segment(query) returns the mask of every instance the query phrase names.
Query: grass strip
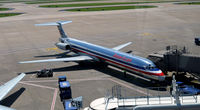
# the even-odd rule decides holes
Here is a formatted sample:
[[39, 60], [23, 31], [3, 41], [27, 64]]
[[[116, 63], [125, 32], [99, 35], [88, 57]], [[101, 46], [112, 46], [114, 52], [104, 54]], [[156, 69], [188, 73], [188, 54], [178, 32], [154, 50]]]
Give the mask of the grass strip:
[[200, 2], [187, 2], [183, 3], [177, 3], [175, 4], [186, 5], [200, 5]]
[[118, 6], [106, 7], [102, 7], [88, 8], [82, 8], [68, 9], [62, 11], [102, 11], [117, 10], [121, 10], [130, 9], [134, 9], [149, 8], [154, 8], [158, 6], [148, 6], [142, 5], [144, 6]]
[[25, 2], [25, 0], [0, 0], [0, 3], [16, 3], [21, 2]]
[[23, 13], [0, 13], [0, 17], [5, 17], [14, 16], [22, 14]]
[[24, 3], [29, 4], [38, 4], [51, 3], [57, 3], [70, 2], [78, 2], [91, 1], [101, 1], [99, 0], [62, 0], [54, 1], [48, 0], [50, 1], [45, 1], [41, 0], [43, 1], [29, 1]]
[[5, 11], [10, 10], [10, 8], [0, 8], [0, 11]]
[[170, 2], [172, 1], [153, 1], [151, 2], [120, 2], [106, 3], [86, 3], [72, 4], [65, 4], [51, 5], [40, 5], [39, 7], [51, 8], [55, 8], [68, 7], [75, 7], [90, 6], [94, 6], [109, 5], [116, 5], [131, 4], [137, 4], [152, 3], [159, 3]]

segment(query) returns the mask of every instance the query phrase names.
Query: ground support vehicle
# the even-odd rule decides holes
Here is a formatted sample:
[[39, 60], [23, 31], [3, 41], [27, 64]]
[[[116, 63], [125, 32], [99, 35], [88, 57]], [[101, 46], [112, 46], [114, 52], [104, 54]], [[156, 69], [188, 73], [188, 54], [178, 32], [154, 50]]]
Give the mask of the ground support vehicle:
[[196, 45], [200, 45], [200, 38], [195, 38], [195, 43]]
[[37, 77], [53, 77], [53, 73], [52, 69], [43, 69], [39, 71], [37, 71], [36, 75], [37, 73]]

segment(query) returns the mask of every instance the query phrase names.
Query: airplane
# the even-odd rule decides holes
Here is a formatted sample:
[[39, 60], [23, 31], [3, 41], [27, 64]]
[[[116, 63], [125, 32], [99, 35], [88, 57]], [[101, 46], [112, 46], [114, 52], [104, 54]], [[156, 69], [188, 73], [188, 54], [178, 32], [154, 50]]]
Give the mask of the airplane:
[[[15, 86], [25, 75], [26, 74], [22, 73], [21, 74], [11, 80], [4, 84], [0, 86], [0, 101], [10, 92], [8, 91], [12, 91], [10, 90], [15, 87]], [[0, 105], [0, 110], [15, 110], [15, 109]]]
[[68, 37], [65, 33], [62, 26], [64, 24], [70, 23], [73, 21], [60, 21], [56, 22], [52, 22], [39, 24], [35, 24], [35, 26], [57, 26], [58, 29], [61, 37], [59, 38], [59, 42], [55, 44], [58, 48], [66, 51], [70, 51], [75, 53], [79, 55], [79, 56], [68, 57], [66, 58], [48, 59], [42, 60], [24, 61], [18, 62], [21, 63], [29, 63], [48, 62], [60, 62], [65, 61], [69, 62], [86, 61], [92, 61], [101, 62], [114, 66], [123, 70], [128, 71], [152, 80], [153, 81], [163, 81], [165, 80], [165, 76], [163, 72], [159, 69], [156, 66], [153, 62], [145, 58], [134, 55], [128, 54], [130, 53], [121, 52], [120, 50], [125, 47], [131, 44], [133, 42], [129, 42], [118, 46], [113, 48], [108, 48], [83, 41]]

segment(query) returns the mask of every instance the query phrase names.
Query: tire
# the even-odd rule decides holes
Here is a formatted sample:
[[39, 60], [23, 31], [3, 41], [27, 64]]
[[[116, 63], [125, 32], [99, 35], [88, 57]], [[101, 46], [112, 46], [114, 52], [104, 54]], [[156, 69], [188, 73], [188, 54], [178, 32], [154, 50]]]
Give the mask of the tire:
[[53, 73], [52, 73], [48, 76], [53, 77]]

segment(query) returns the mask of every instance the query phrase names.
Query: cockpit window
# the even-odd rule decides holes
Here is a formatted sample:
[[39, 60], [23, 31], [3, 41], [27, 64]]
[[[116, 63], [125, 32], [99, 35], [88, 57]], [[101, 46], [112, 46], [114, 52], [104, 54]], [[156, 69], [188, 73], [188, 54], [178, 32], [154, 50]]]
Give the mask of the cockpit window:
[[156, 68], [157, 67], [149, 64], [150, 65], [146, 66], [146, 69], [151, 70]]

